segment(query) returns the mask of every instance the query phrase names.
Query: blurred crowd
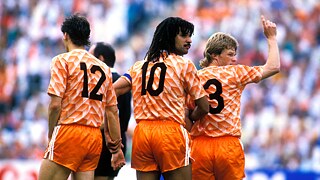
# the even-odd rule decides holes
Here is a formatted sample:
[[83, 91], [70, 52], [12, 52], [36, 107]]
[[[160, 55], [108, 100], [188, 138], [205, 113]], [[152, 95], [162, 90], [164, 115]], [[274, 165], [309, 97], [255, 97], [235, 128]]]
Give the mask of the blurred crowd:
[[71, 1], [59, 0], [0, 0], [0, 145], [0, 159], [41, 159], [47, 143], [47, 109], [49, 98], [46, 92], [50, 77], [50, 64], [52, 57], [65, 51], [61, 40], [62, 36], [60, 26], [64, 18], [76, 12], [85, 15], [91, 23], [91, 43], [102, 41], [112, 44], [116, 50], [117, 61], [115, 67], [120, 73], [124, 73], [134, 62], [143, 58], [151, 42], [156, 25], [167, 16], [178, 16], [190, 21], [195, 25], [195, 31], [192, 37], [193, 42], [189, 54], [185, 56], [192, 60], [198, 68], [199, 61], [203, 56], [204, 45], [211, 34], [218, 31], [230, 33], [238, 39], [239, 45], [237, 55], [238, 63], [248, 65], [263, 65], [267, 57], [267, 44], [261, 28], [260, 15], [266, 16], [277, 24], [278, 32], [278, 39], [281, 57], [281, 72], [277, 75], [258, 84], [249, 85], [243, 94], [241, 115], [243, 132], [242, 140], [246, 155], [246, 169], [284, 169], [320, 172], [320, 2], [316, 0], [151, 0], [75, 0]]

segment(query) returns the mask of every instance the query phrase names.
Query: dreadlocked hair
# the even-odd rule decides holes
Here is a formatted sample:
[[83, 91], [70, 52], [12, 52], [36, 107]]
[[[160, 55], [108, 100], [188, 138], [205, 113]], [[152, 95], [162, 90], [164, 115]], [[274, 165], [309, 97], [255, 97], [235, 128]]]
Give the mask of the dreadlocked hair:
[[211, 58], [211, 54], [220, 55], [224, 49], [233, 49], [236, 51], [238, 46], [238, 42], [237, 41], [234, 37], [229, 34], [221, 32], [217, 32], [212, 35], [211, 36], [208, 40], [204, 51], [204, 57], [201, 61], [200, 59], [200, 67], [204, 68], [205, 67], [209, 66], [209, 64], [213, 61]]
[[177, 17], [168, 17], [159, 24], [156, 28], [151, 44], [147, 53], [146, 52], [146, 57], [148, 62], [153, 61], [158, 61], [160, 57], [164, 59], [166, 59], [168, 55], [176, 50], [175, 47], [175, 39], [176, 35], [180, 33], [180, 30], [183, 35], [188, 35], [188, 34], [192, 35], [194, 31], [194, 25], [191, 23], [181, 18]]

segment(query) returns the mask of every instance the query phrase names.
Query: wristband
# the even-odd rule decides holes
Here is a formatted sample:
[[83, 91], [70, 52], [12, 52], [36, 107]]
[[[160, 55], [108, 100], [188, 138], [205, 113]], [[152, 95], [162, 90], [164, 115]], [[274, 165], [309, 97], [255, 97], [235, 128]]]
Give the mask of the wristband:
[[121, 151], [122, 143], [121, 144], [122, 140], [120, 137], [119, 139], [112, 141], [114, 140], [108, 139], [107, 144], [108, 150], [109, 148], [110, 153], [114, 154], [118, 152], [120, 149]]

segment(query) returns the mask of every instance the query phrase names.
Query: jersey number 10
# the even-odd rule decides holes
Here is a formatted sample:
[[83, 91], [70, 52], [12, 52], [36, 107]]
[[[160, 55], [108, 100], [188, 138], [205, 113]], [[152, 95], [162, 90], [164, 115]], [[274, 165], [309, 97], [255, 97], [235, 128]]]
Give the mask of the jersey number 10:
[[[146, 76], [148, 64], [150, 62], [145, 62], [142, 67], [142, 86], [141, 95], [146, 95], [146, 91], [147, 92], [152, 96], [157, 96], [163, 91], [164, 87], [164, 83], [167, 66], [163, 63], [156, 63], [156, 64], [152, 66], [149, 79], [147, 83], [147, 88], [146, 85]], [[159, 80], [159, 84], [157, 89], [155, 91], [152, 87], [154, 80], [154, 78], [155, 72], [158, 67], [161, 69]]]

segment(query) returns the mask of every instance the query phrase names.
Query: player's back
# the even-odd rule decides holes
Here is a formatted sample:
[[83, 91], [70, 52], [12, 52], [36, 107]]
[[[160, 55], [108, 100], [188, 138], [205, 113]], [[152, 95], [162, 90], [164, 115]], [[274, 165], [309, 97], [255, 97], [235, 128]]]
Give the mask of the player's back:
[[252, 67], [240, 65], [232, 65], [228, 66], [210, 66], [197, 71], [202, 84], [209, 96], [208, 100], [210, 105], [209, 109], [209, 113], [200, 121], [196, 121], [190, 134], [194, 136], [203, 135], [214, 137], [229, 135], [236, 136], [241, 136], [240, 106], [241, 94], [245, 87], [248, 83], [259, 82], [261, 78], [262, 74], [262, 67]]
[[194, 64], [190, 61], [176, 55], [169, 55], [169, 57], [164, 60], [161, 59], [157, 62], [138, 61], [129, 71], [132, 81], [132, 91], [134, 107], [134, 113], [136, 121], [145, 120], [172, 120], [184, 125], [184, 111], [186, 92], [191, 93], [193, 97], [198, 97], [203, 92], [198, 85], [200, 82], [196, 74], [196, 70]]
[[74, 123], [96, 127], [100, 127], [103, 119], [105, 106], [108, 105], [114, 105], [117, 103], [114, 95], [114, 91], [112, 89], [112, 81], [111, 72], [109, 67], [86, 51], [84, 50], [77, 49], [69, 52], [61, 54], [52, 59], [52, 72], [51, 83], [48, 89], [48, 93], [62, 97], [62, 112], [58, 124], [69, 124]]

